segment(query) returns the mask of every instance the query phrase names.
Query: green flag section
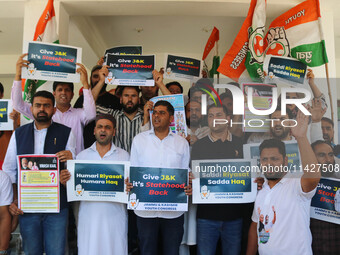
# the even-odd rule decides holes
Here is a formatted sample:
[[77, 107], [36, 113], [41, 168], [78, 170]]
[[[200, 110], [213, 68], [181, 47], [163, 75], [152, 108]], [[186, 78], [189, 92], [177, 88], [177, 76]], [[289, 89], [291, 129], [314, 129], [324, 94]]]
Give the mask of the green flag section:
[[220, 57], [218, 56], [214, 56], [213, 59], [211, 69], [209, 71], [209, 77], [214, 77], [214, 74], [218, 74], [218, 71], [217, 70], [220, 64]]
[[325, 48], [325, 41], [323, 40], [320, 42], [311, 44], [307, 44], [298, 46], [291, 49], [291, 56], [298, 59], [302, 62], [311, 67], [314, 67], [322, 65], [329, 62], [328, 61], [328, 60]]

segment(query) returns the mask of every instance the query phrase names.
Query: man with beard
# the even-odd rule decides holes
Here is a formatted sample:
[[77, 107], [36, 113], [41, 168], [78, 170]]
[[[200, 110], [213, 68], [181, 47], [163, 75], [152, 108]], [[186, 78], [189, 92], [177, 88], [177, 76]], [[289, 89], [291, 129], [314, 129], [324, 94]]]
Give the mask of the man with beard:
[[[60, 169], [64, 169], [64, 162], [73, 158], [66, 155], [75, 155], [76, 140], [72, 133], [70, 128], [56, 122], [52, 122], [52, 117], [56, 110], [54, 103], [55, 98], [52, 93], [45, 91], [40, 91], [35, 93], [32, 99], [31, 111], [34, 118], [33, 122], [16, 129], [11, 138], [3, 166], [3, 170], [9, 175], [13, 184], [13, 188], [14, 192], [13, 201], [9, 208], [12, 215], [19, 215], [20, 231], [23, 241], [23, 246], [25, 254], [43, 254], [44, 250], [48, 254], [52, 254], [61, 255], [65, 253], [66, 233], [68, 218], [68, 206], [65, 187], [60, 187], [60, 213], [29, 213], [25, 214], [18, 208], [17, 185], [17, 156], [25, 154], [53, 154], [57, 155], [60, 161]], [[64, 170], [61, 170], [60, 177], [61, 181], [64, 174]], [[65, 151], [63, 155], [59, 153]]]
[[330, 119], [326, 117], [323, 117], [321, 120], [321, 125], [322, 129], [323, 139], [329, 143], [333, 143], [334, 141], [334, 122]]
[[[91, 73], [90, 80], [91, 90], [95, 103], [97, 107], [99, 106], [114, 110], [120, 110], [121, 108], [120, 102], [118, 97], [106, 91], [107, 85], [105, 82], [105, 78], [108, 74], [108, 69], [100, 65], [97, 65], [92, 68]], [[95, 121], [88, 123], [84, 128], [84, 137], [83, 135], [84, 143], [84, 148], [89, 148], [96, 140], [93, 134], [95, 125]], [[82, 94], [75, 103], [74, 108], [82, 108], [84, 98]]]
[[[107, 114], [111, 115], [115, 118], [116, 122], [116, 133], [114, 137], [114, 144], [118, 147], [130, 152], [133, 138], [141, 132], [141, 128], [143, 123], [143, 111], [139, 107], [139, 87], [135, 86], [123, 86], [120, 101], [122, 106], [122, 110], [115, 110], [99, 106], [97, 106], [97, 110], [102, 114]], [[129, 211], [129, 250], [133, 250], [137, 248], [137, 233], [136, 218], [135, 214], [131, 211]], [[149, 114], [148, 112], [145, 114]]]
[[[271, 114], [270, 114], [269, 118], [275, 120], [271, 125], [270, 130], [271, 137], [283, 141], [287, 141], [292, 140], [292, 137], [290, 133], [290, 127], [286, 127], [282, 125], [282, 121], [289, 119], [293, 119], [293, 116], [291, 112], [287, 107], [286, 111], [286, 115], [282, 115], [280, 106], [278, 108]], [[287, 120], [286, 125], [291, 125], [287, 123], [288, 121]]]
[[[92, 94], [96, 104], [97, 105], [103, 106], [112, 109], [121, 109], [118, 97], [106, 91], [107, 85], [106, 83], [105, 85], [105, 78], [107, 71], [107, 69], [102, 67], [101, 65], [96, 65], [91, 69], [90, 83]], [[77, 100], [74, 106], [74, 108], [82, 108], [84, 99], [83, 95], [81, 95]]]
[[210, 130], [209, 127], [205, 126], [201, 127], [202, 121], [201, 108], [201, 104], [197, 101], [190, 101], [185, 105], [186, 122], [188, 126], [188, 135], [186, 139], [189, 141], [190, 145], [193, 145], [197, 140], [202, 138], [208, 135]]
[[[312, 247], [314, 255], [335, 255], [340, 254], [340, 244], [339, 240], [340, 234], [340, 225], [316, 219], [311, 218], [310, 227], [312, 234], [313, 238]], [[327, 141], [320, 141], [322, 140], [312, 143], [312, 147], [319, 164], [322, 164], [322, 168], [328, 171], [322, 171], [321, 176], [327, 178], [333, 178], [340, 179], [340, 173], [334, 170], [336, 164], [339, 164], [339, 159], [335, 158], [331, 144]]]
[[[126, 206], [122, 203], [97, 201], [81, 201], [79, 211], [78, 238], [78, 255], [96, 254], [115, 255], [127, 254], [127, 226], [128, 222]], [[78, 154], [76, 160], [121, 161], [129, 161], [129, 154], [125, 151], [117, 147], [113, 144], [113, 138], [115, 135], [115, 118], [111, 115], [97, 115], [94, 133], [97, 141], [89, 148]], [[61, 182], [65, 185], [72, 175], [66, 170], [67, 174]]]
[[334, 144], [334, 122], [330, 119], [326, 117], [323, 117], [321, 120], [321, 124], [323, 139], [328, 142], [332, 146], [334, 153], [337, 158], [340, 158], [340, 145], [338, 144], [339, 145]]
[[[252, 219], [252, 223], [249, 232], [247, 255], [255, 255], [258, 249], [259, 255], [288, 254], [311, 255], [312, 251], [311, 244], [312, 240], [309, 227], [310, 209], [311, 200], [314, 195], [321, 176], [320, 171], [308, 171], [312, 166], [317, 164], [317, 160], [310, 145], [306, 135], [308, 126], [309, 117], [298, 111], [297, 118], [297, 126], [291, 128], [292, 134], [297, 141], [299, 147], [303, 171], [303, 175], [300, 177], [287, 172], [288, 159], [286, 155], [285, 144], [281, 141], [277, 139], [269, 139], [261, 143], [260, 148], [260, 158], [261, 168], [266, 178], [262, 188], [258, 193], [255, 202]], [[264, 215], [269, 215], [270, 218], [274, 217], [272, 210], [275, 207], [275, 224], [272, 228], [270, 233], [258, 233], [258, 226], [260, 222], [259, 210]]]
[[[81, 64], [77, 63], [79, 67], [77, 71], [80, 75], [80, 80], [84, 87], [83, 91], [85, 99], [84, 107], [80, 109], [76, 109], [71, 106], [71, 101], [74, 95], [73, 91], [74, 87], [73, 83], [65, 82], [59, 82], [57, 81], [53, 83], [53, 94], [55, 98], [56, 106], [56, 111], [52, 118], [56, 122], [60, 123], [71, 128], [76, 138], [77, 144], [76, 149], [76, 153], [78, 153], [84, 149], [83, 132], [83, 127], [95, 118], [96, 114], [95, 104], [89, 87], [86, 68]], [[29, 63], [28, 61], [23, 59], [27, 54], [22, 54], [19, 58], [16, 64], [16, 73], [11, 93], [11, 97], [13, 104], [13, 108], [27, 117], [34, 120], [30, 109], [31, 105], [28, 103], [23, 101], [22, 97], [21, 78], [21, 68], [26, 67]]]
[[97, 106], [97, 111], [102, 114], [107, 114], [111, 115], [115, 118], [117, 123], [116, 128], [116, 133], [114, 141], [114, 144], [118, 147], [130, 152], [131, 148], [132, 141], [135, 136], [141, 132], [141, 128], [143, 121], [143, 111], [139, 107], [139, 95], [140, 91], [137, 86], [123, 86], [120, 101], [123, 110], [115, 110], [99, 106]]

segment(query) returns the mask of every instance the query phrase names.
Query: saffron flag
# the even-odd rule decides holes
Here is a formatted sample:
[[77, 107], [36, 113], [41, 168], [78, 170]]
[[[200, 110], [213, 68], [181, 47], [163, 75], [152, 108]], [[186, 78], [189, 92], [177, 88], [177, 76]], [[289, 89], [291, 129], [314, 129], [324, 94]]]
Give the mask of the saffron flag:
[[263, 77], [263, 73], [262, 68], [263, 60], [264, 44], [263, 40], [264, 36], [264, 30], [266, 15], [265, 9], [266, 7], [266, 0], [251, 0], [249, 10], [246, 18], [231, 47], [224, 57], [217, 71], [225, 75], [238, 82], [239, 78], [244, 75], [247, 76], [248, 72], [252, 79], [256, 80]]
[[220, 59], [218, 55], [218, 49], [217, 49], [219, 38], [219, 31], [215, 26], [206, 44], [203, 55], [202, 59], [203, 61], [203, 70], [208, 78], [213, 78], [214, 74], [218, 74], [217, 69], [219, 67], [220, 63]]
[[[53, 43], [59, 43], [56, 27], [56, 21], [54, 8], [53, 3], [54, 0], [48, 0], [47, 6], [45, 8], [36, 26], [35, 32], [33, 40], [36, 41], [46, 42]], [[31, 102], [31, 100], [38, 87], [39, 87], [47, 81], [39, 80], [33, 80], [27, 79], [25, 82], [23, 79], [24, 85], [25, 83], [24, 90], [24, 94], [23, 99], [27, 102]]]
[[295, 58], [311, 67], [319, 66], [328, 62], [326, 51], [325, 44], [321, 27], [321, 19], [319, 1], [317, 0], [307, 0], [291, 9], [277, 18], [270, 24], [269, 29], [266, 35], [266, 39], [265, 44], [266, 48], [265, 55], [275, 55], [291, 57]]

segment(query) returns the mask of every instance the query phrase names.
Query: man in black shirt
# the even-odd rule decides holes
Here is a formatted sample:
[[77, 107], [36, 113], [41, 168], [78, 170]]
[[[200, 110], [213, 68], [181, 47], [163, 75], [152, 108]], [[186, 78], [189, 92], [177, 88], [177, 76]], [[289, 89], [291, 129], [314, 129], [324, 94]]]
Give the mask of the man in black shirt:
[[[239, 254], [241, 249], [243, 219], [245, 212], [249, 212], [249, 219], [251, 211], [251, 204], [199, 204], [197, 207], [197, 246], [198, 254], [215, 254], [216, 247], [219, 239], [221, 239], [222, 249], [222, 254]], [[192, 148], [192, 160], [213, 159], [230, 159], [241, 158], [243, 154], [242, 149], [242, 143], [241, 139], [231, 134], [227, 124], [219, 124], [214, 126], [214, 119], [226, 119], [230, 122], [230, 116], [228, 116], [226, 107], [213, 105], [208, 108], [208, 125], [210, 129], [209, 135], [197, 141]]]

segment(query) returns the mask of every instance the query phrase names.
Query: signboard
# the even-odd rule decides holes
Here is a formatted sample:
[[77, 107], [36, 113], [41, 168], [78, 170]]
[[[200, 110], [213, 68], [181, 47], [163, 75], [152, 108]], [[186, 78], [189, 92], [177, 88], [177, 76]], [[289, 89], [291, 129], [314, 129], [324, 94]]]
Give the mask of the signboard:
[[193, 204], [206, 204], [244, 203], [254, 202], [257, 194], [257, 185], [252, 177], [252, 166], [256, 167], [256, 161], [239, 159], [231, 160], [233, 159], [228, 159], [224, 160], [192, 160], [192, 170], [195, 178], [192, 180], [193, 190]]
[[149, 167], [130, 167], [130, 182], [134, 185], [129, 194], [128, 209], [148, 211], [188, 211], [188, 199], [186, 193], [185, 195], [184, 187], [188, 185], [188, 169], [153, 168]]
[[18, 161], [18, 207], [26, 213], [58, 213], [60, 209], [60, 195], [59, 191], [60, 187], [59, 176], [59, 163], [58, 158], [54, 155], [48, 155], [21, 155], [17, 157]]
[[155, 55], [121, 55], [107, 54], [107, 61], [106, 63], [109, 67], [109, 73], [105, 81], [106, 84], [115, 85], [138, 86], [154, 86], [154, 82], [152, 72], [155, 66]]
[[80, 83], [80, 75], [76, 71], [76, 63], [81, 63], [81, 58], [82, 50], [81, 48], [64, 45], [38, 42], [34, 41], [35, 42], [24, 42], [24, 46], [23, 49], [24, 53], [28, 53], [28, 55], [25, 59], [29, 60], [28, 68], [23, 66], [22, 71], [22, 78], [26, 79], [39, 80], [62, 81], [67, 82], [71, 82]]
[[67, 195], [68, 201], [110, 201], [114, 202], [127, 203], [127, 195], [125, 191], [125, 185], [124, 180], [127, 175], [129, 164], [129, 162], [104, 161], [86, 160], [67, 160], [68, 169], [71, 174], [71, 178], [67, 183]]
[[0, 131], [11, 130], [13, 130], [13, 120], [9, 118], [9, 114], [13, 111], [12, 105], [12, 101], [10, 100], [4, 99], [0, 99]]
[[195, 77], [200, 77], [201, 73], [201, 60], [192, 58], [167, 54], [165, 58], [166, 59], [165, 68], [164, 78], [171, 79], [189, 79], [189, 80]]

